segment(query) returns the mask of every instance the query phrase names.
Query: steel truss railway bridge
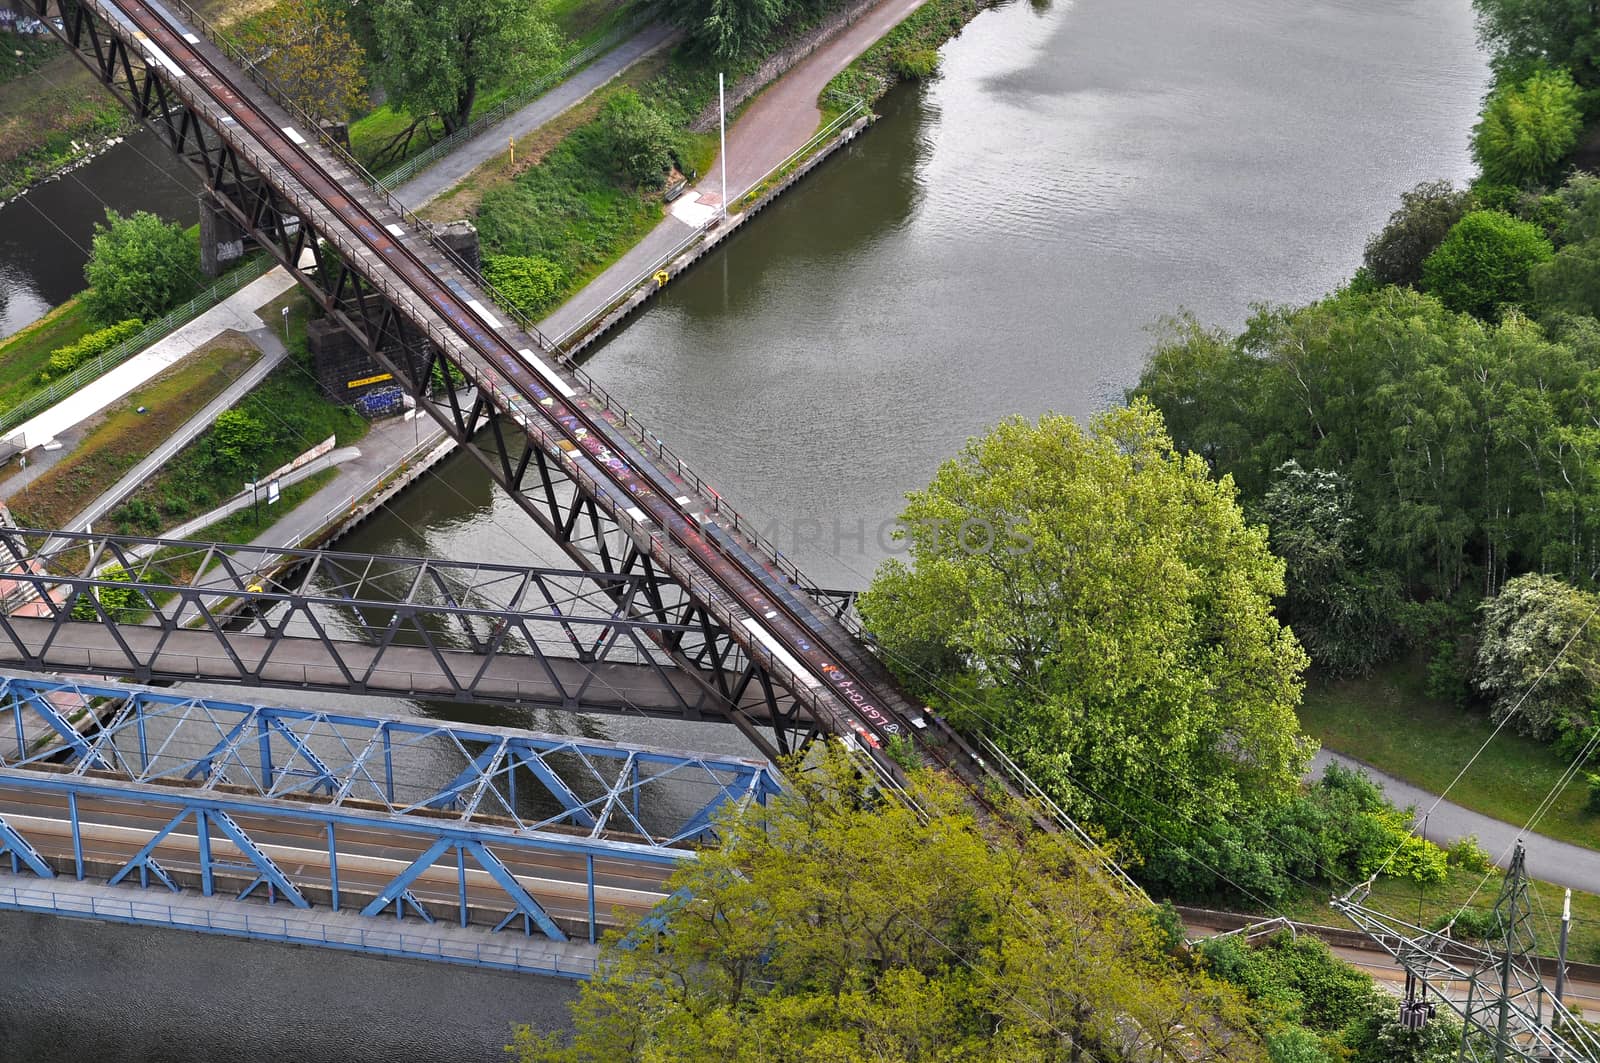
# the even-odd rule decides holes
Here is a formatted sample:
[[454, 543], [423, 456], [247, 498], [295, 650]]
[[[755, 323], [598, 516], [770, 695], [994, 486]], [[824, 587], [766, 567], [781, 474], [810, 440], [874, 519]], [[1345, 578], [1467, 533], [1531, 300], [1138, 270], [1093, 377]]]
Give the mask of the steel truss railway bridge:
[[[533, 325], [496, 304], [496, 292], [282, 95], [243, 76], [244, 59], [180, 0], [27, 0], [100, 80], [200, 175], [212, 205], [287, 269], [325, 315], [350, 334], [493, 478], [572, 563], [566, 569], [241, 547], [0, 527], [0, 667], [123, 677], [141, 683], [193, 681], [730, 721], [768, 758], [798, 752], [821, 736], [839, 737], [884, 789], [899, 791], [907, 750], [959, 779], [979, 807], [1001, 792], [1047, 800], [994, 747], [977, 752], [899, 690], [850, 617], [848, 598], [819, 588]], [[638, 911], [660, 899], [667, 870], [709, 838], [717, 809], [764, 799], [778, 783], [767, 763], [650, 751], [425, 722], [241, 705], [133, 686], [11, 679], [0, 679], [0, 718], [10, 712], [15, 742], [0, 738], [0, 853], [36, 882], [0, 892], [0, 904], [571, 974], [573, 937], [592, 941], [613, 908]], [[505, 928], [543, 936], [541, 948], [506, 958]], [[1053, 809], [1035, 817], [1045, 829], [1079, 830]], [[392, 935], [362, 916], [406, 916]], [[1121, 888], [1138, 892], [1114, 864], [1102, 862]], [[703, 789], [686, 800], [677, 791], [692, 777]], [[397, 750], [433, 752], [402, 764]]]
[[20, 883], [0, 887], [0, 909], [37, 911], [574, 977], [592, 973], [596, 936], [622, 916], [646, 912], [666, 897], [665, 881], [675, 866], [715, 839], [717, 813], [767, 801], [780, 782], [766, 761], [666, 751], [498, 728], [239, 703], [127, 684], [32, 679], [0, 673], [0, 854]]
[[29, 0], [29, 10], [49, 22], [84, 64], [198, 173], [213, 203], [288, 270], [324, 313], [344, 329], [480, 462], [526, 513], [633, 622], [630, 634], [644, 637], [698, 689], [685, 700], [721, 711], [770, 756], [795, 750], [824, 733], [856, 743], [881, 779], [898, 780], [902, 770], [882, 747], [898, 736], [963, 780], [982, 802], [984, 767], [950, 730], [930, 723], [858, 637], [839, 599], [822, 591], [605, 391], [519, 316], [489, 309], [496, 299], [485, 281], [435, 240], [432, 232], [272, 86], [246, 80], [244, 59], [181, 0]]

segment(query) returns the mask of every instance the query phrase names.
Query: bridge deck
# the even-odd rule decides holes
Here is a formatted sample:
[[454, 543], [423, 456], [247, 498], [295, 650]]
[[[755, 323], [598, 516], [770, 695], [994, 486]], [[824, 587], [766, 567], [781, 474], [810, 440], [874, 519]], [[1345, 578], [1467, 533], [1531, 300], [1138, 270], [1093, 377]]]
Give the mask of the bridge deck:
[[374, 921], [349, 911], [337, 912], [324, 908], [290, 912], [264, 907], [246, 907], [224, 897], [188, 893], [153, 895], [86, 881], [59, 878], [23, 884], [0, 884], [0, 909], [271, 941], [570, 978], [586, 978], [593, 974], [599, 948], [586, 942], [509, 938], [480, 926], [461, 927], [449, 922], [393, 924]]

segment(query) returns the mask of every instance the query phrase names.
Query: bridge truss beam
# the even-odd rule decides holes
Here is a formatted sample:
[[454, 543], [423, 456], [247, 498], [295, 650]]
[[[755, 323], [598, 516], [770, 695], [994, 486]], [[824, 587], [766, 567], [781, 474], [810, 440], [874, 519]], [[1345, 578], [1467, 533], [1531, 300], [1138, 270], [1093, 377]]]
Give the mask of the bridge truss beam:
[[[660, 596], [650, 572], [610, 573], [321, 551], [288, 550], [85, 533], [60, 533], [0, 527], [0, 663], [38, 670], [83, 670], [146, 681], [202, 678], [247, 684], [421, 696], [478, 703], [530, 704], [577, 711], [636, 712], [690, 719], [727, 716], [731, 709], [667, 657], [658, 642], [686, 631], [695, 619], [656, 610], [640, 618], [637, 603]], [[751, 700], [745, 708], [759, 715], [762, 706]]]

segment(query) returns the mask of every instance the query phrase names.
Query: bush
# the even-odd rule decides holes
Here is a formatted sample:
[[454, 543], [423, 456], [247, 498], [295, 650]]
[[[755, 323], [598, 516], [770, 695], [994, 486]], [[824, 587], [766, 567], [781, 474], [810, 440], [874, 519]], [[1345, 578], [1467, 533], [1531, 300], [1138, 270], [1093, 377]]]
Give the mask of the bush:
[[621, 175], [642, 187], [655, 187], [660, 185], [672, 164], [675, 132], [667, 118], [644, 102], [632, 89], [623, 89], [606, 101], [600, 117], [612, 163]]
[[58, 349], [52, 353], [45, 367], [39, 374], [39, 382], [45, 383], [54, 378], [60, 377], [139, 332], [144, 326], [144, 322], [138, 319], [130, 319], [89, 333], [73, 344]]
[[274, 432], [251, 412], [245, 409], [231, 409], [220, 414], [213, 425], [210, 437], [212, 464], [218, 476], [224, 479], [235, 479], [253, 471], [259, 472], [258, 464], [261, 456], [276, 441]]
[[1400, 207], [1393, 212], [1385, 228], [1367, 241], [1363, 262], [1373, 281], [1380, 285], [1390, 284], [1414, 286], [1421, 281], [1423, 262], [1442, 242], [1472, 205], [1471, 192], [1455, 189], [1449, 180], [1422, 183], [1402, 194]]
[[1452, 936], [1461, 941], [1479, 942], [1503, 937], [1504, 933], [1499, 920], [1492, 909], [1465, 908], [1455, 913], [1443, 915], [1436, 919], [1431, 929], [1436, 932], [1441, 932], [1453, 923]]
[[81, 297], [92, 317], [105, 324], [132, 319], [154, 320], [193, 294], [197, 290], [198, 260], [196, 244], [179, 225], [165, 223], [155, 215], [141, 210], [127, 219], [108, 209], [105, 224], [96, 224], [92, 248], [83, 272], [90, 289]]
[[1554, 249], [1541, 228], [1497, 211], [1474, 211], [1464, 216], [1423, 264], [1423, 288], [1434, 294], [1450, 309], [1488, 319], [1496, 316], [1504, 306], [1521, 304], [1527, 299], [1531, 269], [1553, 257]]
[[[114, 622], [125, 622], [133, 620], [145, 604], [139, 593], [133, 589], [110, 586], [101, 586], [80, 596], [74, 602], [71, 614], [72, 619], [82, 621], [96, 621], [102, 611]], [[123, 567], [113, 565], [100, 574], [99, 579], [121, 583], [131, 582], [132, 578]], [[96, 609], [94, 600], [99, 600], [100, 611]]]
[[540, 256], [490, 255], [485, 257], [483, 273], [493, 286], [520, 312], [531, 317], [536, 317], [551, 309], [565, 282], [563, 271], [556, 263]]
[[895, 50], [889, 57], [889, 67], [899, 78], [907, 80], [926, 80], [935, 76], [938, 72], [940, 61], [939, 54], [935, 49], [903, 47]]
[[1546, 181], [1575, 145], [1583, 124], [1580, 109], [1581, 92], [1566, 71], [1538, 71], [1519, 83], [1503, 85], [1490, 95], [1472, 138], [1472, 149], [1485, 178], [1496, 183], [1526, 187]]
[[1492, 864], [1491, 856], [1478, 842], [1476, 835], [1466, 835], [1456, 840], [1446, 851], [1448, 865], [1472, 873], [1485, 873]]

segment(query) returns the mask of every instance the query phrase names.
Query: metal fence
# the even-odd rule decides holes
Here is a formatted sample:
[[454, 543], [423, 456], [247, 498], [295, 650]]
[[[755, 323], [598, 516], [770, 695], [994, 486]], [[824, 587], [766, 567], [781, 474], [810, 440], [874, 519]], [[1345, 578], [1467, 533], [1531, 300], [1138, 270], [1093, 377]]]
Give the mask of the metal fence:
[[345, 921], [299, 920], [240, 909], [233, 910], [201, 904], [191, 906], [100, 896], [78, 891], [62, 892], [45, 887], [24, 888], [0, 886], [0, 909], [176, 929], [238, 937], [327, 947], [371, 954], [433, 960], [470, 966], [583, 979], [593, 976], [596, 959], [559, 950], [470, 940], [451, 941], [444, 932], [429, 935], [349, 925]]
[[191, 299], [135, 334], [55, 380], [47, 387], [0, 414], [0, 433], [7, 432], [91, 382], [265, 274], [276, 264], [264, 256], [260, 256], [250, 262], [243, 264]]

